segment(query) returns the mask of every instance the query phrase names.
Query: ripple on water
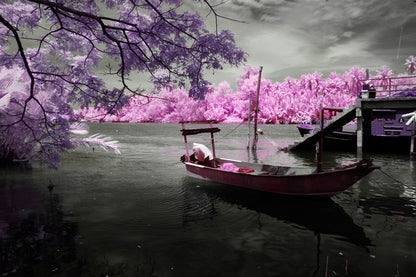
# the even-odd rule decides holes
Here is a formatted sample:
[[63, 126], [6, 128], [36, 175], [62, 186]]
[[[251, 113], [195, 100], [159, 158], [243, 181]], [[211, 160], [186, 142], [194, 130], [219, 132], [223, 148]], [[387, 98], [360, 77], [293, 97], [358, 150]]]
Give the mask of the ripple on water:
[[[93, 124], [91, 133], [101, 133], [119, 141], [122, 155], [116, 155], [102, 151], [73, 151], [63, 157], [62, 166], [58, 171], [49, 171], [42, 167], [37, 167], [25, 177], [45, 190], [49, 178], [56, 186], [52, 194], [60, 197], [64, 212], [69, 211], [77, 223], [87, 257], [109, 257], [109, 263], [131, 261], [130, 268], [135, 268], [138, 257], [149, 257], [155, 261], [155, 275], [196, 276], [200, 269], [210, 267], [206, 276], [235, 276], [234, 269], [246, 269], [244, 276], [311, 275], [313, 269], [303, 274], [290, 274], [316, 261], [317, 232], [321, 234], [321, 270], [318, 275], [323, 275], [326, 252], [341, 249], [350, 255], [349, 261], [359, 275], [367, 276], [360, 270], [363, 266], [363, 248], [356, 245], [368, 245], [371, 241], [371, 251], [377, 252], [377, 258], [364, 260], [368, 271], [380, 273], [387, 272], [384, 268], [400, 264], [400, 269], [407, 268], [414, 271], [414, 252], [416, 228], [415, 213], [415, 161], [406, 156], [382, 155], [372, 155], [376, 162], [386, 172], [403, 183], [394, 181], [379, 171], [375, 171], [348, 190], [326, 203], [264, 196], [257, 193], [242, 193], [236, 189], [223, 185], [186, 177], [186, 171], [178, 158], [185, 152], [179, 125], [143, 124]], [[259, 162], [292, 166], [314, 166], [315, 154], [277, 152], [275, 148], [260, 137], [258, 152]], [[247, 132], [237, 128], [237, 132], [225, 137], [218, 136], [217, 156], [243, 160], [254, 159], [246, 149]], [[265, 133], [279, 145], [285, 141], [293, 142], [299, 137], [295, 126], [261, 126]], [[325, 164], [331, 167], [356, 160], [355, 154], [329, 153], [324, 154]], [[221, 126], [225, 134], [236, 126]], [[20, 182], [22, 177], [19, 171], [15, 176]], [[265, 270], [260, 275], [258, 264]], [[390, 261], [383, 262], [382, 255]], [[6, 204], [8, 195], [4, 195]], [[34, 199], [24, 199], [29, 202]]]
[[223, 192], [227, 193], [229, 189], [225, 185], [196, 179], [189, 177], [185, 177], [182, 191], [184, 198], [184, 219], [189, 226], [195, 223], [208, 222], [214, 219], [218, 228], [231, 228], [234, 226], [242, 226], [246, 222], [256, 218], [256, 213], [249, 211], [244, 207], [225, 201], [221, 196]]

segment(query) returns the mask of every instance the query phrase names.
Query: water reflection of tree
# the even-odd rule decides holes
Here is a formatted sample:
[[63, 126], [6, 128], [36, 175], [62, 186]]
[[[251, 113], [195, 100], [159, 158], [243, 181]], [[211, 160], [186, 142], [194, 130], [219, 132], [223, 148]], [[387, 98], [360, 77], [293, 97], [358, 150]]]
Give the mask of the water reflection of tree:
[[[54, 276], [58, 275], [71, 276], [152, 276], [155, 269], [155, 261], [150, 255], [146, 255], [134, 264], [130, 264], [123, 262], [116, 262], [103, 258], [88, 255], [78, 254], [81, 238], [78, 234], [78, 223], [68, 220], [68, 215], [64, 212], [59, 195], [52, 193], [44, 199], [40, 193], [26, 188], [26, 193], [31, 195], [34, 202], [40, 201], [44, 203], [43, 208], [26, 203], [24, 207], [31, 210], [24, 218], [16, 219], [17, 215], [11, 215], [6, 219], [8, 226], [0, 236], [0, 276]], [[16, 200], [16, 194], [14, 199], [11, 203], [16, 210], [22, 210], [21, 199]], [[17, 197], [21, 198], [23, 193], [20, 189]]]
[[32, 211], [22, 220], [9, 222], [5, 237], [0, 239], [1, 265], [2, 276], [46, 276], [52, 273], [62, 271], [65, 267], [76, 259], [77, 231], [77, 224], [64, 220], [64, 216], [58, 195], [51, 194], [46, 200], [45, 211]]

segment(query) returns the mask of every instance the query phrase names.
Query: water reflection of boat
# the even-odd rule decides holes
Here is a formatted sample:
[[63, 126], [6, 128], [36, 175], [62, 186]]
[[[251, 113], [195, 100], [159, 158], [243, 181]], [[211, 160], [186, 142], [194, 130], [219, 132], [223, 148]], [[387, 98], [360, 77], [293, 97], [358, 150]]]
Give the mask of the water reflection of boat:
[[[366, 235], [362, 227], [356, 225], [351, 217], [345, 212], [343, 208], [336, 203], [331, 199], [322, 199], [304, 198], [300, 199], [296, 197], [275, 195], [239, 188], [234, 188], [218, 185], [214, 185], [187, 177], [184, 182], [185, 189], [187, 197], [187, 208], [184, 219], [192, 221], [198, 220], [198, 209], [202, 219], [206, 219], [208, 214], [213, 217], [217, 212], [215, 206], [215, 202], [219, 200], [260, 213], [273, 217], [279, 220], [300, 226], [309, 230], [317, 234], [325, 234], [332, 235], [337, 239], [361, 246], [365, 247], [371, 245], [371, 241]], [[192, 201], [192, 199], [201, 199], [204, 201]], [[187, 217], [188, 211], [190, 211], [190, 215]]]

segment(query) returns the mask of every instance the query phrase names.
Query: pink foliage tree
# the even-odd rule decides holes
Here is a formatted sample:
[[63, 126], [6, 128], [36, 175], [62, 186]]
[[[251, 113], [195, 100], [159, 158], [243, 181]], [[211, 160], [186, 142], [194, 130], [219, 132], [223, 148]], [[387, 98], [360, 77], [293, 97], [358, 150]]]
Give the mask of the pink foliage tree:
[[15, 66], [10, 69], [0, 68], [0, 126], [7, 126], [7, 128], [1, 128], [0, 137], [0, 161], [24, 160], [26, 159], [55, 160], [58, 158], [58, 154], [62, 148], [71, 148], [71, 144], [69, 141], [69, 132], [61, 132], [57, 131], [54, 126], [64, 126], [69, 131], [69, 126], [67, 123], [67, 112], [59, 110], [60, 105], [63, 99], [56, 91], [47, 89], [37, 91], [34, 95], [37, 101], [26, 101], [30, 83], [28, 76], [22, 68]]
[[[249, 112], [249, 100], [251, 95], [252, 108], [251, 113], [253, 113], [256, 99], [256, 91], [258, 79], [258, 69], [246, 65], [244, 72], [237, 81], [237, 90], [233, 91], [227, 82], [220, 83], [217, 88], [210, 86], [204, 100], [190, 99], [185, 89], [181, 88], [163, 87], [155, 98], [147, 98], [131, 97], [128, 105], [122, 109], [115, 115], [107, 115], [104, 109], [87, 108], [79, 111], [79, 116], [88, 121], [116, 121], [176, 123], [182, 121], [190, 121], [213, 120], [225, 123], [240, 123], [247, 120]], [[281, 83], [272, 81], [265, 78], [261, 78], [259, 112], [258, 118], [259, 123], [268, 124], [313, 123], [318, 121], [320, 106], [327, 106], [343, 108], [353, 104], [362, 85], [361, 80], [365, 79], [366, 72], [357, 68], [353, 68], [344, 74], [331, 73], [327, 79], [323, 78], [321, 73], [314, 73], [301, 76], [299, 80], [288, 77]]]
[[[62, 103], [66, 99], [52, 90], [44, 90], [38, 91], [35, 95], [38, 102], [29, 102], [24, 106], [26, 94], [29, 89], [30, 82], [26, 73], [22, 68], [16, 66], [9, 69], [5, 68], [0, 68], [0, 126], [6, 126], [0, 134], [0, 163], [4, 162], [9, 163], [11, 162], [32, 160], [35, 159], [47, 162], [52, 167], [57, 166], [50, 160], [58, 160], [60, 152], [64, 149], [70, 149], [77, 145], [84, 146], [94, 145], [103, 147], [105, 149], [111, 149], [118, 153], [117, 141], [113, 141], [109, 138], [96, 134], [88, 137], [78, 138], [74, 138], [69, 135], [73, 131], [77, 131], [78, 133], [87, 134], [87, 130], [81, 125], [69, 124], [68, 116], [73, 110], [65, 111], [60, 110], [59, 107], [63, 107]], [[61, 132], [62, 129], [57, 130], [53, 124], [66, 128], [67, 132]], [[22, 120], [23, 109], [26, 117]], [[48, 128], [44, 127], [46, 123]]]
[[[22, 88], [18, 91], [0, 92], [1, 101], [5, 103], [0, 111], [0, 133], [9, 134], [8, 138], [0, 137], [0, 160], [8, 160], [10, 155], [27, 159], [39, 158], [55, 167], [59, 162], [59, 152], [73, 147], [69, 137], [70, 124], [78, 119], [73, 116], [72, 107], [96, 107], [93, 117], [100, 117], [105, 112], [114, 116], [106, 116], [104, 120], [119, 120], [120, 116], [130, 116], [134, 109], [118, 112], [119, 108], [128, 103], [144, 107], [146, 99], [131, 99], [132, 95], [140, 96], [144, 92], [127, 81], [132, 72], [145, 72], [156, 85], [165, 86], [174, 82], [190, 86], [189, 94], [195, 98], [204, 98], [209, 86], [203, 75], [204, 70], [219, 70], [225, 65], [238, 66], [245, 60], [246, 54], [235, 45], [233, 34], [226, 30], [208, 30], [203, 19], [199, 14], [186, 11], [181, 0], [132, 0], [128, 1], [112, 0], [59, 1], [45, 0], [17, 0], [13, 1], [0, 1], [0, 67], [13, 68], [22, 80]], [[160, 114], [172, 114], [172, 105], [157, 105], [157, 100], [147, 107], [140, 121], [162, 121]], [[104, 73], [118, 79], [121, 86], [107, 88], [104, 78], [97, 73], [103, 60], [109, 63], [108, 70]], [[221, 16], [207, 0], [194, 0], [209, 8], [215, 21]], [[13, 137], [23, 135], [25, 143], [11, 143]], [[175, 100], [180, 104], [181, 93]], [[12, 77], [3, 76], [6, 81]]]

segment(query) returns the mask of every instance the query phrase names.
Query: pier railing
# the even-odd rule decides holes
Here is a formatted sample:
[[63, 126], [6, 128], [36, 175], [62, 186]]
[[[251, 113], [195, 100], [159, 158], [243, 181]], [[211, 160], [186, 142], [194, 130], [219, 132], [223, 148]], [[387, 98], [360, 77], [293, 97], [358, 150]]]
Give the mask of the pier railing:
[[376, 90], [376, 98], [391, 97], [403, 92], [404, 95], [407, 92], [411, 93], [412, 91], [416, 96], [416, 75], [411, 75], [407, 76], [394, 77], [378, 78], [371, 78], [363, 80], [360, 80], [364, 86], [366, 81], [370, 81], [370, 85], [374, 86]]

